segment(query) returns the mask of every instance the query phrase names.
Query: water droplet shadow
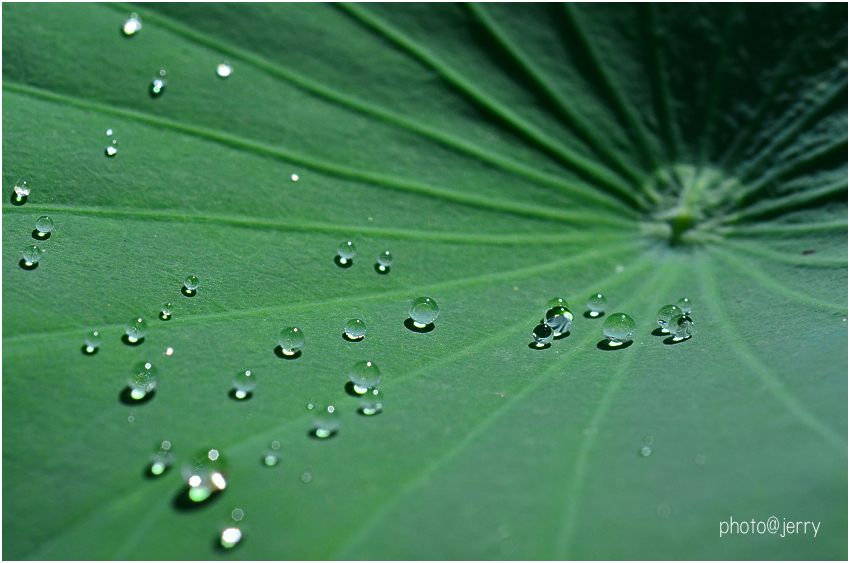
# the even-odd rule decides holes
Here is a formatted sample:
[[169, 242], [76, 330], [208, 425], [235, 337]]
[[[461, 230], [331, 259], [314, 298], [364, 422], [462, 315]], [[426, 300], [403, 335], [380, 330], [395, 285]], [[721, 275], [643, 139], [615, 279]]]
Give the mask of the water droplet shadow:
[[334, 258], [334, 263], [339, 267], [345, 269], [350, 268], [353, 264], [353, 259], [348, 259], [344, 262], [342, 262], [342, 258], [338, 255], [337, 254]]
[[164, 313], [160, 313], [159, 316], [160, 319], [164, 321], [168, 321], [171, 320], [172, 315], [167, 315], [167, 317]]
[[544, 344], [543, 346], [538, 346], [536, 342], [530, 342], [528, 345], [529, 348], [536, 351], [541, 350], [545, 350], [551, 348], [551, 343]]
[[196, 502], [191, 499], [189, 495], [190, 487], [186, 486], [178, 491], [173, 498], [172, 505], [177, 511], [190, 513], [211, 505], [215, 503], [223, 491], [215, 491], [206, 499], [200, 502]]
[[28, 265], [27, 264], [26, 260], [22, 258], [19, 262], [19, 265], [22, 269], [27, 270], [32, 270], [36, 269], [39, 265], [39, 261]]
[[327, 437], [318, 437], [316, 429], [313, 429], [308, 432], [308, 437], [315, 440], [322, 441], [329, 440], [335, 438], [338, 434], [337, 430], [332, 431]]
[[390, 273], [390, 267], [388, 266], [382, 267], [379, 263], [375, 263], [374, 265], [374, 269], [378, 274], [382, 275], [386, 275]]
[[342, 334], [342, 338], [347, 341], [350, 342], [360, 342], [364, 340], [366, 336], [362, 336], [358, 338], [354, 338], [350, 337], [347, 333], [343, 332]]
[[302, 354], [302, 350], [299, 350], [293, 354], [289, 355], [284, 353], [282, 348], [279, 344], [274, 350], [275, 355], [282, 359], [289, 360], [294, 360], [300, 358]]
[[553, 340], [560, 340], [568, 337], [571, 333], [572, 332], [568, 331], [564, 333], [562, 333], [553, 337]]
[[676, 340], [673, 336], [669, 336], [669, 337], [663, 340], [663, 344], [668, 345], [674, 345], [682, 343], [687, 341], [691, 339], [693, 337], [682, 338], [684, 339]]
[[409, 330], [418, 333], [427, 333], [433, 331], [435, 328], [435, 324], [431, 323], [423, 327], [417, 327], [414, 323], [412, 318], [408, 317], [404, 322], [404, 326]]
[[345, 393], [353, 397], [358, 398], [362, 396], [363, 394], [357, 392], [354, 388], [355, 387], [353, 382], [349, 380], [345, 383], [344, 388]]
[[197, 290], [188, 290], [184, 285], [181, 289], [181, 292], [184, 296], [189, 297], [195, 297], [197, 294]]
[[14, 190], [13, 190], [10, 201], [12, 205], [18, 206], [22, 206], [23, 205], [27, 202], [28, 196], [22, 196], [19, 200], [17, 194]]
[[40, 241], [48, 240], [51, 236], [51, 232], [42, 233], [37, 229], [33, 229], [32, 233], [32, 238], [33, 238]]
[[88, 350], [88, 346], [84, 343], [81, 348], [82, 354], [88, 356], [92, 356], [98, 353], [99, 349], [100, 348], [95, 348], [91, 351]]
[[154, 398], [156, 390], [149, 392], [141, 399], [134, 399], [132, 396], [132, 390], [128, 385], [119, 393], [119, 401], [124, 404], [130, 406], [137, 406], [148, 402]]
[[128, 335], [124, 334], [121, 338], [122, 342], [126, 345], [131, 346], [138, 346], [142, 344], [145, 340], [145, 338], [143, 337], [135, 341], [135, 342], [130, 340]]
[[608, 339], [603, 339], [597, 343], [597, 348], [604, 351], [615, 351], [625, 349], [629, 347], [633, 344], [633, 340], [622, 344], [618, 346], [612, 346]]
[[154, 464], [150, 463], [143, 470], [143, 477], [148, 480], [154, 480], [161, 477], [167, 473], [171, 470], [171, 466], [166, 466], [160, 474], [154, 474], [151, 470]]
[[228, 393], [229, 398], [235, 401], [241, 402], [250, 400], [253, 396], [253, 392], [248, 391], [243, 398], [236, 397], [236, 389], [231, 389]]
[[590, 319], [599, 319], [605, 316], [604, 312], [599, 313], [595, 316], [590, 313], [592, 312], [588, 310], [583, 313], [583, 317]]
[[668, 336], [670, 332], [662, 332], [662, 328], [659, 326], [651, 332], [651, 335], [659, 337], [662, 336]]

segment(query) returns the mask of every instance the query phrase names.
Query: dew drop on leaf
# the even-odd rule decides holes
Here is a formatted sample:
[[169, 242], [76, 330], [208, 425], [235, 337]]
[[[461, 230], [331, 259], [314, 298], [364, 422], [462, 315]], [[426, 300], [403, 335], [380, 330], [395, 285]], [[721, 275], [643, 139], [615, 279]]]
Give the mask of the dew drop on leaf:
[[142, 26], [141, 21], [139, 17], [136, 13], [132, 13], [122, 26], [122, 30], [125, 36], [133, 36], [141, 30]]
[[232, 66], [226, 61], [217, 66], [216, 72], [219, 77], [226, 78], [230, 76], [232, 72]]
[[671, 319], [675, 318], [682, 314], [682, 310], [676, 305], [669, 304], [664, 306], [658, 311], [657, 320], [662, 332], [666, 333], [669, 332], [668, 325]]
[[249, 370], [238, 372], [236, 376], [233, 379], [233, 387], [235, 391], [235, 397], [238, 399], [245, 399], [257, 386], [256, 376]]
[[39, 262], [44, 251], [37, 246], [33, 245], [25, 247], [22, 254], [26, 266], [31, 266]]
[[349, 379], [354, 386], [354, 391], [359, 394], [365, 394], [369, 388], [377, 386], [381, 380], [381, 374], [377, 365], [370, 361], [361, 361], [354, 364], [349, 371]]
[[98, 331], [92, 331], [86, 335], [84, 342], [86, 347], [86, 353], [93, 354], [100, 346], [102, 342], [102, 338]]
[[587, 308], [591, 317], [597, 317], [605, 312], [607, 305], [607, 300], [600, 292], [591, 296], [586, 303]]
[[283, 354], [289, 356], [295, 355], [303, 349], [305, 345], [305, 338], [302, 331], [296, 327], [285, 327], [279, 334], [278, 340]]
[[317, 405], [314, 410], [313, 427], [315, 436], [319, 438], [327, 438], [336, 433], [340, 425], [338, 409], [332, 405]]
[[140, 317], [135, 317], [128, 322], [125, 328], [125, 332], [129, 341], [132, 343], [138, 342], [146, 336], [147, 332], [147, 323]]
[[551, 327], [544, 323], [540, 323], [532, 330], [532, 337], [537, 347], [542, 348], [551, 343], [554, 337], [554, 332]]
[[383, 394], [376, 388], [369, 388], [360, 398], [361, 411], [365, 415], [370, 416], [381, 412], [383, 408]]
[[614, 313], [607, 318], [603, 325], [603, 334], [608, 340], [610, 346], [619, 346], [632, 340], [636, 330], [636, 323], [630, 316], [624, 313]]
[[361, 319], [352, 319], [347, 321], [344, 328], [344, 332], [347, 338], [351, 341], [359, 341], [364, 339], [366, 331], [366, 325]]
[[415, 327], [420, 328], [424, 328], [434, 322], [438, 317], [440, 310], [435, 300], [429, 297], [418, 297], [412, 302], [409, 311], [409, 315], [412, 320]]
[[36, 224], [36, 229], [41, 236], [44, 236], [52, 231], [54, 227], [54, 221], [48, 216], [42, 216], [37, 219]]

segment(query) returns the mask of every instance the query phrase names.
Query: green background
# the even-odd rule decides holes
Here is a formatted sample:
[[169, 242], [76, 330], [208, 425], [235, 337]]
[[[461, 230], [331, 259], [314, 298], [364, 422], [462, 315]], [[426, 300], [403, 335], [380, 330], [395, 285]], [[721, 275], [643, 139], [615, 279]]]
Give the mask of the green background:
[[[847, 5], [843, 4], [723, 5], [89, 5], [5, 4], [3, 10], [3, 554], [5, 559], [724, 559], [847, 559]], [[216, 447], [228, 458], [230, 477], [226, 491], [190, 511], [175, 503], [182, 486], [177, 466], [155, 480], [144, 476], [150, 454], [166, 438], [181, 462], [200, 447]], [[602, 320], [583, 317], [585, 298], [598, 290], [639, 324], [633, 345], [615, 352], [598, 349]], [[368, 358], [383, 370], [384, 413], [366, 418], [343, 389], [349, 366]], [[529, 349], [531, 331], [554, 295], [568, 299], [576, 316], [571, 333], [545, 350]], [[653, 334], [657, 309], [686, 295], [693, 301], [696, 337], [671, 346]], [[720, 521], [770, 518], [821, 522], [813, 535], [719, 535]], [[130, 366], [143, 359], [159, 366], [161, 381], [153, 400], [135, 406], [119, 401]], [[328, 441], [310, 439], [309, 400], [333, 403], [341, 413], [341, 431]], [[17, 265], [37, 218], [45, 213], [57, 222], [37, 269]], [[435, 331], [419, 334], [403, 327], [410, 301], [424, 294], [442, 307]], [[273, 354], [279, 329], [300, 326], [308, 341], [302, 357], [288, 362]], [[244, 541], [230, 552], [215, 548], [220, 528], [236, 506], [244, 510]], [[228, 399], [232, 376], [250, 368], [260, 383], [248, 402]], [[122, 344], [123, 324], [137, 314], [149, 320], [150, 332], [140, 347]], [[360, 250], [351, 269], [332, 263], [337, 244], [350, 238]], [[357, 317], [368, 325], [364, 342], [348, 343], [340, 337], [345, 320]], [[105, 336], [97, 355], [81, 354], [84, 334], [96, 328]], [[259, 463], [271, 440], [281, 441], [281, 463], [271, 469]], [[396, 257], [389, 276], [374, 272], [375, 257], [388, 248]], [[24, 178], [33, 190], [24, 206], [12, 206], [13, 185]], [[135, 10], [144, 26], [134, 37], [121, 36], [121, 24]], [[165, 93], [153, 99], [148, 85], [159, 69], [167, 70]], [[202, 280], [196, 298], [179, 293], [187, 274]], [[176, 304], [172, 321], [156, 318], [163, 301]], [[214, 73], [224, 59], [235, 69], [227, 80]], [[103, 155], [110, 138], [119, 140], [115, 158]], [[653, 455], [638, 455], [651, 436]]]

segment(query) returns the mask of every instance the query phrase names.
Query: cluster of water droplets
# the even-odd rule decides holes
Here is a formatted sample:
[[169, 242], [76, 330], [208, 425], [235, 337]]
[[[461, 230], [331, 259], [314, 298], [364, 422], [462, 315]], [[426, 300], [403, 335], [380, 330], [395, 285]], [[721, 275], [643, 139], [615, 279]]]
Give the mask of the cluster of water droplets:
[[692, 305], [689, 298], [685, 297], [678, 301], [676, 305], [669, 304], [664, 306], [659, 310], [657, 318], [659, 329], [662, 334], [670, 334], [673, 342], [676, 342], [690, 338], [695, 334], [695, 329], [694, 322], [690, 315], [692, 309]]
[[[106, 146], [105, 152], [106, 156], [110, 157], [114, 157], [118, 152], [117, 145], [117, 139], [113, 138], [110, 144]], [[113, 133], [113, 129], [108, 129], [106, 133], [107, 137], [112, 137]]]

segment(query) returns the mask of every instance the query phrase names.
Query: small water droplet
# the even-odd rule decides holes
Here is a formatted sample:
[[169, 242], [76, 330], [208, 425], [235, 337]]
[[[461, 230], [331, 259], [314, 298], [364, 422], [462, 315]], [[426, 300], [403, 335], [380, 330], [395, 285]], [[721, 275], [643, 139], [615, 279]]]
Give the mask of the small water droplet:
[[590, 317], [597, 317], [605, 312], [607, 305], [607, 300], [600, 292], [591, 296], [586, 303]]
[[366, 331], [366, 325], [361, 319], [350, 319], [345, 325], [344, 332], [348, 339], [352, 341], [359, 341], [364, 339]]
[[670, 507], [665, 504], [661, 504], [657, 509], [657, 515], [661, 518], [665, 518], [669, 517], [670, 513]]
[[545, 324], [554, 330], [554, 336], [559, 336], [566, 333], [570, 330], [573, 320], [573, 315], [565, 306], [553, 306], [545, 313]]
[[383, 395], [377, 388], [369, 388], [360, 398], [361, 411], [364, 415], [368, 415], [370, 416], [381, 412], [383, 408]]
[[224, 530], [221, 535], [221, 545], [226, 549], [230, 549], [236, 546], [242, 540], [242, 532], [238, 527], [232, 526], [234, 527], [229, 527]]
[[128, 385], [131, 391], [131, 397], [136, 400], [141, 400], [149, 393], [156, 389], [158, 382], [158, 369], [153, 366], [150, 362], [143, 362], [136, 363], [127, 379]]
[[147, 332], [147, 323], [140, 317], [135, 317], [128, 322], [125, 328], [125, 332], [130, 343], [134, 343], [138, 342], [146, 336]]
[[409, 315], [413, 322], [413, 325], [418, 328], [424, 328], [433, 323], [437, 318], [440, 312], [437, 302], [433, 299], [429, 297], [420, 297], [413, 300], [409, 309]]
[[308, 403], [307, 405], [307, 409], [309, 410], [313, 410], [315, 406], [315, 399], [311, 399]]
[[377, 259], [378, 269], [382, 272], [388, 271], [393, 262], [393, 258], [392, 253], [388, 250], [387, 250], [378, 255]]
[[706, 460], [705, 456], [701, 454], [699, 454], [695, 456], [694, 461], [695, 464], [701, 466], [705, 464]]
[[291, 181], [296, 182], [299, 180], [299, 175], [294, 173], [290, 176]]
[[690, 314], [692, 311], [692, 304], [689, 298], [684, 297], [677, 302], [678, 307], [686, 314]]
[[171, 315], [173, 314], [174, 308], [173, 304], [170, 302], [164, 302], [161, 307], [161, 317], [164, 321], [170, 319]]
[[668, 327], [669, 332], [673, 335], [673, 341], [675, 342], [690, 338], [695, 334], [695, 328], [694, 323], [690, 316], [680, 314], [670, 320]]
[[256, 377], [249, 369], [245, 371], [240, 371], [233, 379], [233, 385], [235, 392], [235, 397], [238, 399], [244, 399], [256, 388], [257, 384]]
[[605, 320], [602, 330], [603, 334], [609, 341], [609, 346], [619, 346], [632, 340], [636, 330], [636, 323], [630, 316], [624, 313], [614, 313]]
[[36, 229], [42, 237], [46, 235], [52, 231], [54, 227], [54, 221], [48, 216], [42, 216], [37, 219], [36, 224]]
[[668, 333], [669, 331], [668, 325], [671, 319], [678, 317], [682, 314], [682, 310], [676, 305], [669, 304], [664, 306], [658, 311], [657, 320], [662, 333]]
[[[554, 297], [548, 301], [546, 305], [547, 310], [558, 306], [563, 307], [569, 309], [569, 306], [566, 300], [560, 297]], [[516, 289], [518, 288], [513, 288]]]
[[116, 147], [112, 146], [108, 146], [105, 150], [105, 152], [106, 156], [111, 157], [115, 156], [117, 154], [118, 150]]
[[338, 410], [332, 405], [317, 405], [314, 410], [313, 427], [315, 436], [319, 438], [328, 438], [337, 432], [340, 424]]
[[216, 72], [219, 77], [226, 78], [230, 76], [233, 70], [231, 66], [228, 61], [224, 61], [224, 62], [218, 65], [216, 69]]
[[171, 356], [173, 353], [174, 352], [172, 347], [168, 347], [166, 350], [165, 354], [168, 356]]
[[142, 23], [139, 17], [136, 13], [132, 13], [129, 17], [124, 23], [122, 27], [123, 33], [127, 36], [132, 36], [139, 32], [142, 27]]
[[338, 262], [342, 265], [346, 265], [357, 255], [356, 246], [352, 241], [345, 241], [339, 245], [337, 252], [337, 256]]
[[280, 455], [276, 452], [267, 452], [263, 458], [263, 462], [265, 466], [271, 467], [276, 466], [280, 460]]
[[190, 488], [188, 496], [194, 502], [202, 502], [218, 491], [225, 489], [227, 485], [226, 478], [226, 464], [217, 449], [205, 449], [197, 452], [181, 466], [181, 476]]
[[309, 483], [312, 479], [312, 473], [306, 470], [302, 473], [301, 478], [302, 482], [307, 483]]
[[641, 447], [639, 451], [641, 457], [647, 457], [651, 455], [654, 451], [653, 447], [649, 445], [644, 445], [646, 446]]
[[241, 521], [244, 517], [244, 512], [243, 510], [239, 508], [235, 508], [231, 513], [231, 518], [235, 521]]
[[158, 449], [151, 457], [150, 473], [157, 476], [163, 474], [168, 468], [172, 466], [175, 460], [175, 455], [170, 451], [171, 447], [171, 443], [168, 440], [161, 442]]
[[302, 331], [296, 327], [285, 327], [279, 334], [278, 340], [281, 350], [284, 355], [291, 356], [295, 355], [303, 349], [305, 345], [305, 338]]
[[551, 327], [545, 324], [539, 324], [532, 330], [532, 337], [535, 343], [536, 347], [541, 348], [545, 347], [547, 344], [551, 343], [554, 337], [554, 332]]
[[184, 287], [185, 293], [192, 295], [196, 292], [199, 285], [199, 279], [193, 275], [189, 275], [184, 281]]
[[366, 393], [369, 388], [375, 387], [381, 382], [381, 374], [377, 365], [370, 361], [361, 361], [354, 364], [349, 371], [349, 379], [354, 385], [354, 392], [361, 394]]
[[108, 129], [106, 132], [107, 137], [108, 136], [111, 136], [113, 134], [113, 130], [112, 129]]
[[21, 201], [25, 198], [31, 193], [31, 189], [26, 181], [18, 181], [14, 187], [15, 192], [17, 201]]
[[129, 415], [128, 418], [128, 422], [135, 422], [135, 416], [133, 415]]
[[22, 253], [23, 258], [26, 266], [32, 266], [40, 261], [42, 257], [44, 251], [37, 246], [33, 245], [25, 247]]
[[86, 335], [84, 342], [86, 347], [86, 352], [89, 354], [93, 354], [100, 346], [102, 342], [102, 338], [98, 331], [92, 331]]
[[165, 70], [159, 70], [159, 76], [152, 79], [151, 86], [151, 96], [159, 96], [163, 93], [167, 83], [164, 77], [166, 74]]
[[645, 444], [648, 445], [652, 445], [654, 442], [654, 437], [652, 436], [646, 436], [644, 440]]

